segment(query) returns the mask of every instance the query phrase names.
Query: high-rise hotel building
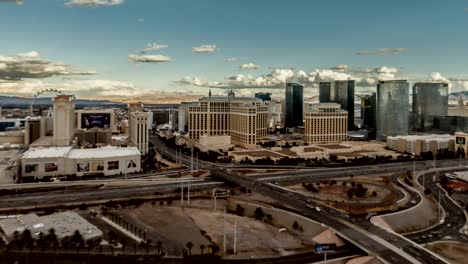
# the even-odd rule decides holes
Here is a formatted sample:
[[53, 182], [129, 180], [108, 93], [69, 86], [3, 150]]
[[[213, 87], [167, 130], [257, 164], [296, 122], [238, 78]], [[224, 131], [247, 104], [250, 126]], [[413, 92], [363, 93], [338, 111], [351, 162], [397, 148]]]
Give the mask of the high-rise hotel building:
[[204, 97], [199, 99], [198, 105], [188, 107], [188, 127], [190, 139], [197, 140], [203, 135], [214, 136], [227, 135], [231, 135], [231, 142], [236, 145], [247, 147], [252, 147], [256, 145], [257, 139], [266, 136], [267, 132], [267, 117], [268, 109], [261, 99], [236, 97], [232, 91], [227, 97]]
[[376, 114], [377, 128], [376, 135], [378, 140], [385, 140], [389, 136], [399, 136], [408, 135], [409, 129], [409, 83], [405, 80], [390, 80], [388, 81], [379, 81], [377, 85], [377, 109]]
[[338, 80], [331, 82], [319, 82], [319, 103], [326, 103], [331, 102], [340, 104], [340, 105], [344, 110], [348, 111], [348, 129], [353, 130], [355, 125], [354, 124], [354, 116], [355, 106], [354, 102], [355, 92], [355, 80]]
[[334, 103], [323, 103], [313, 104], [307, 103], [305, 106], [305, 141], [309, 143], [338, 142], [345, 141], [347, 137], [348, 125], [348, 111], [341, 109], [340, 104]]
[[135, 104], [129, 104], [128, 109], [129, 107], [129, 138], [130, 144], [137, 147], [141, 154], [145, 154], [148, 152], [149, 148], [148, 144], [149, 140], [148, 120], [148, 116], [147, 112], [142, 112], [142, 107]]

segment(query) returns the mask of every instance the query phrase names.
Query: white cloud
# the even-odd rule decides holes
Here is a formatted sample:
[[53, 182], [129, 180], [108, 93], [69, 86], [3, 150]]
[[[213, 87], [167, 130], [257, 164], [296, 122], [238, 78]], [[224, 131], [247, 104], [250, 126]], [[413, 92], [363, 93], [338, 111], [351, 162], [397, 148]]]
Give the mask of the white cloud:
[[365, 50], [359, 51], [355, 54], [360, 55], [376, 55], [393, 54], [397, 54], [402, 53], [408, 51], [408, 49], [406, 48], [379, 48], [381, 49], [369, 50]]
[[0, 0], [0, 3], [4, 2], [5, 3], [16, 3], [16, 5], [23, 5], [24, 3], [24, 1], [22, 0]]
[[440, 72], [434, 72], [430, 74], [431, 78], [430, 81], [447, 83], [449, 87], [450, 92], [454, 92], [467, 91], [468, 89], [468, 80], [465, 79], [451, 78], [443, 76]]
[[170, 47], [169, 46], [165, 44], [152, 43], [148, 43], [150, 44], [147, 44], [145, 48], [142, 50], [146, 52], [150, 51], [157, 50], [158, 50], [166, 48]]
[[342, 64], [335, 66], [330, 68], [331, 70], [344, 71], [348, 70], [348, 65]]
[[7, 82], [0, 82], [0, 93], [14, 95], [30, 96], [39, 91], [46, 89], [57, 89], [66, 93], [72, 93], [78, 96], [131, 96], [140, 95], [141, 93], [132, 83], [126, 82], [107, 80], [70, 80], [58, 83], [45, 82], [41, 80], [33, 80], [29, 81]]
[[449, 83], [450, 85], [451, 81], [449, 79], [443, 76], [442, 75], [440, 72], [434, 72], [429, 76], [431, 76], [431, 80], [436, 82], [440, 82]]
[[243, 69], [258, 69], [259, 67], [259, 66], [253, 63], [248, 63], [240, 65], [240, 68]]
[[231, 58], [226, 58], [225, 61], [230, 62], [235, 62], [239, 60], [237, 57], [229, 57]]
[[124, 3], [124, 0], [70, 0], [69, 2], [65, 3], [65, 6], [69, 6], [88, 7], [109, 6], [119, 5]]
[[15, 55], [22, 58], [36, 58], [40, 57], [40, 54], [36, 51], [29, 51], [31, 52], [19, 53]]
[[142, 54], [138, 55], [134, 54], [131, 54], [127, 56], [129, 60], [134, 62], [153, 63], [158, 63], [169, 62], [173, 61], [170, 57], [162, 55], [154, 55]]
[[17, 54], [15, 57], [4, 56], [0, 55], [0, 79], [9, 80], [21, 80], [25, 78], [45, 78], [62, 75], [93, 75], [97, 73], [90, 71], [78, 71], [73, 69], [70, 65], [59, 62], [52, 62], [39, 58], [39, 53], [34, 51], [30, 52]]
[[346, 72], [328, 69], [317, 69], [308, 73], [302, 70], [296, 71], [292, 69], [273, 69], [270, 73], [265, 75], [255, 76], [248, 74], [239, 74], [227, 77], [222, 81], [212, 81], [206, 80], [200, 77], [189, 76], [181, 79], [175, 82], [184, 85], [190, 85], [200, 87], [214, 88], [231, 89], [263, 89], [261, 88], [269, 89], [284, 88], [287, 82], [296, 82], [308, 87], [317, 87], [319, 82], [339, 80], [355, 80], [358, 86], [367, 87], [374, 87], [379, 80], [389, 80], [395, 78], [399, 71], [397, 68], [382, 66], [382, 67], [371, 69], [360, 70], [358, 75], [354, 76]]
[[215, 45], [203, 45], [196, 47], [192, 47], [192, 52], [197, 53], [208, 53], [215, 52], [217, 50], [217, 46]]

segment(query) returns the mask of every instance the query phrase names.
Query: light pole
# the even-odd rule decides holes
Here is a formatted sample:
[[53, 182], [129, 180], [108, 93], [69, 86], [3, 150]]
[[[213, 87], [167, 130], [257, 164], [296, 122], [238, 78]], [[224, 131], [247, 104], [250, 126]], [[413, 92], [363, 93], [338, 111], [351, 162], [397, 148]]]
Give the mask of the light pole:
[[184, 183], [182, 178], [181, 185], [181, 207], [183, 207], [183, 203], [184, 189]]
[[234, 246], [233, 251], [235, 255], [237, 251], [237, 220], [238, 219], [234, 218]]
[[226, 237], [227, 237], [226, 234], [226, 205], [224, 209], [223, 220], [223, 251], [225, 254], [227, 250]]

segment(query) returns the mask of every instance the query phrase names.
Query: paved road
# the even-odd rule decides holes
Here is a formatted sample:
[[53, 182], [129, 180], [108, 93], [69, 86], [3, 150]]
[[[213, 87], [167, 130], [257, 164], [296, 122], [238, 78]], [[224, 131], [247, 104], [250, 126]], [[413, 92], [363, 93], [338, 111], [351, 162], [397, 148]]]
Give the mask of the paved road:
[[[175, 191], [181, 187], [181, 182], [177, 180], [172, 183], [155, 183], [144, 186], [133, 186], [113, 188], [107, 188], [76, 190], [48, 192], [47, 194], [39, 193], [16, 195], [9, 195], [3, 196], [0, 200], [0, 209], [14, 209], [18, 207], [30, 207], [43, 206], [62, 205], [68, 203], [83, 203], [93, 201], [110, 200], [115, 199], [136, 198], [151, 195], [158, 193], [170, 193]], [[206, 190], [221, 186], [224, 182], [219, 182], [208, 179], [197, 179], [198, 181], [190, 185], [191, 191]]]
[[434, 255], [423, 249], [413, 242], [374, 226], [369, 222], [364, 219], [354, 218], [349, 218], [334, 209], [328, 208], [322, 208], [319, 213], [315, 208], [317, 205], [307, 200], [307, 197], [296, 193], [288, 192], [288, 190], [269, 184], [253, 180], [246, 176], [230, 173], [224, 170], [215, 170], [212, 174], [226, 180], [235, 182], [248, 188], [254, 191], [273, 198], [302, 212], [304, 216], [325, 224], [335, 230], [343, 236], [371, 254], [375, 255], [381, 259], [389, 263], [443, 263], [443, 261]]
[[[424, 176], [425, 180], [424, 184], [426, 188], [429, 188], [434, 197], [434, 199], [442, 205], [443, 211], [446, 213], [442, 223], [424, 232], [408, 235], [406, 237], [419, 243], [424, 242], [424, 243], [431, 242], [443, 239], [450, 240], [468, 241], [468, 235], [459, 232], [464, 226], [467, 220], [463, 209], [457, 205], [454, 201], [447, 197], [445, 192], [438, 186], [434, 180], [436, 173], [430, 173]], [[422, 185], [423, 181], [421, 176], [418, 177], [418, 182]]]

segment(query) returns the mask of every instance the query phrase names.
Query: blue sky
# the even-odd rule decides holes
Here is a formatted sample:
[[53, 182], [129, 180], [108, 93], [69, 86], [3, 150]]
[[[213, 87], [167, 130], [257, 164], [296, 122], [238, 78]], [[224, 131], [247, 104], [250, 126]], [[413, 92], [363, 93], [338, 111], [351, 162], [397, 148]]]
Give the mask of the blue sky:
[[[468, 88], [468, 28], [468, 1], [404, 0], [309, 1], [299, 0], [72, 0], [74, 5], [64, 6], [69, 0], [17, 0], [18, 4], [8, 0], [0, 0], [0, 56], [21, 60], [15, 54], [33, 51], [39, 52], [39, 59], [54, 63], [64, 62], [72, 69], [86, 74], [62, 71], [47, 76], [16, 78], [10, 63], [10, 68], [0, 66], [0, 89], [5, 93], [27, 93], [27, 89], [39, 89], [55, 85], [62, 89], [71, 89], [71, 86], [83, 84], [83, 96], [112, 96], [112, 90], [127, 96], [123, 90], [129, 88], [129, 96], [170, 93], [191, 94], [206, 93], [210, 87], [217, 93], [223, 93], [225, 89], [246, 90], [246, 95], [260, 88], [277, 91], [285, 81], [293, 80], [306, 83], [312, 93], [316, 81], [340, 78], [360, 79], [359, 86], [372, 88], [376, 80], [384, 78], [407, 78], [411, 80], [433, 79], [450, 81], [453, 90]], [[148, 55], [160, 55], [171, 58], [169, 62], [137, 62], [129, 60], [131, 53], [141, 58]], [[214, 52], [200, 53], [192, 52], [192, 48], [201, 45], [216, 45]], [[166, 44], [167, 48], [140, 53], [148, 43]], [[241, 64], [255, 65], [258, 69], [240, 69]], [[95, 2], [98, 6], [90, 7], [81, 4]], [[328, 70], [336, 65], [347, 65], [338, 69]], [[237, 61], [225, 61], [234, 57]]]

